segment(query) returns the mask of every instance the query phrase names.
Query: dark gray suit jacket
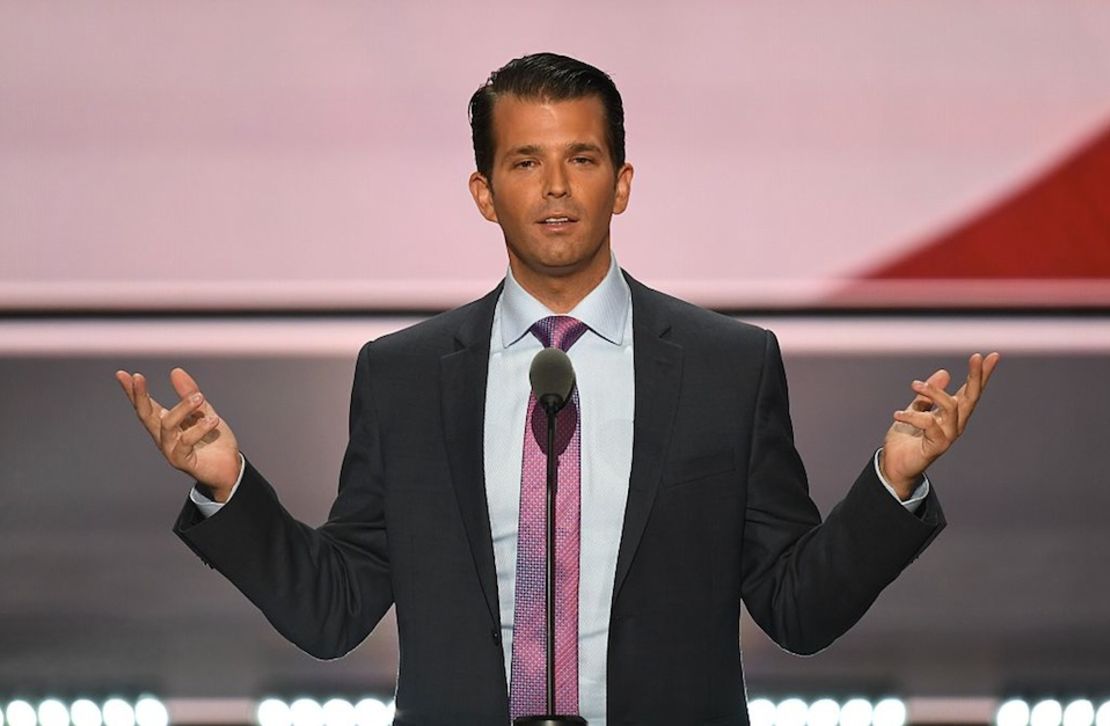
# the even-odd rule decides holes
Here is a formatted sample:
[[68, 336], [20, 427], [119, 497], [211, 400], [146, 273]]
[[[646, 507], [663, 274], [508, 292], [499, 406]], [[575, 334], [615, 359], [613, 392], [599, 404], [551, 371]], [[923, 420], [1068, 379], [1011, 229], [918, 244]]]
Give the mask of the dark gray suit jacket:
[[[915, 515], [908, 512], [881, 486], [870, 459], [846, 496], [822, 524], [793, 443], [785, 377], [777, 341], [771, 333], [668, 297], [629, 278], [633, 303], [635, 387], [633, 462], [618, 557], [608, 643], [607, 708], [609, 724], [747, 724], [739, 644], [741, 599], [761, 627], [784, 648], [801, 654], [821, 650], [857, 621], [887, 584], [924, 549], [945, 523], [933, 493]], [[483, 473], [483, 418], [491, 324], [499, 288], [481, 299], [364, 346], [357, 359], [350, 414], [350, 437], [329, 522], [315, 529], [293, 519], [249, 460], [238, 493], [216, 516], [206, 520], [187, 502], [174, 529], [201, 558], [229, 578], [289, 640], [320, 659], [342, 656], [361, 642], [395, 603], [399, 634], [400, 660], [396, 697], [398, 725], [507, 724], [509, 720], [495, 569]]]

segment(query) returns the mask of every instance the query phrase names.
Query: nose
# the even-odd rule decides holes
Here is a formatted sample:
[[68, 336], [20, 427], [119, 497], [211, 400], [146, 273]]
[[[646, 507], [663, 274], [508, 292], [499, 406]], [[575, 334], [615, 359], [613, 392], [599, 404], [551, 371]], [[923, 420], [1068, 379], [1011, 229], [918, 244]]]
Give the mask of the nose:
[[569, 195], [569, 184], [565, 170], [561, 164], [549, 164], [546, 168], [546, 172], [544, 180], [544, 195], [557, 198]]

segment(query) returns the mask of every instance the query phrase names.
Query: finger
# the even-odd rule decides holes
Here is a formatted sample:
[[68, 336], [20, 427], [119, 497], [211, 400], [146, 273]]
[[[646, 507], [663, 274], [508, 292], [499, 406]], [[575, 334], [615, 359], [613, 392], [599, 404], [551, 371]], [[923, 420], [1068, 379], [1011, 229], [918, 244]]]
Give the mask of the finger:
[[[171, 370], [170, 377], [171, 383], [180, 397], [184, 399], [193, 394], [199, 392], [199, 386], [193, 377], [181, 367], [177, 367]], [[205, 397], [204, 404], [202, 410], [204, 414], [209, 416], [217, 414]]]
[[932, 429], [935, 430], [939, 428], [939, 423], [935, 415], [932, 412], [900, 410], [894, 412], [894, 419], [899, 422], [911, 425], [915, 428], [923, 431]]
[[935, 413], [916, 411], [906, 411], [895, 411], [893, 416], [896, 422], [907, 424], [923, 432], [925, 438], [940, 447], [941, 451], [946, 449], [950, 440]]
[[978, 400], [982, 389], [983, 379], [983, 356], [977, 352], [969, 356], [968, 367], [968, 374], [966, 382], [957, 393], [958, 395], [962, 394], [973, 403]]
[[134, 388], [134, 383], [130, 374], [123, 370], [117, 370], [115, 374], [115, 378], [120, 385], [132, 406], [134, 407], [135, 403]]
[[161, 425], [163, 436], [171, 435], [176, 436], [176, 432], [181, 428], [185, 421], [194, 415], [204, 402], [203, 394], [197, 391], [182, 400], [161, 417]]
[[968, 358], [968, 375], [964, 384], [956, 391], [955, 396], [957, 401], [958, 421], [957, 433], [962, 434], [981, 394], [982, 388], [982, 368], [983, 358], [977, 351]]
[[152, 436], [158, 441], [161, 417], [166, 409], [149, 395], [147, 381], [141, 373], [134, 373], [133, 378], [133, 388], [135, 399], [134, 405], [139, 418]]
[[170, 373], [170, 381], [178, 395], [183, 399], [195, 392], [199, 391], [199, 387], [195, 380], [182, 367], [174, 367]]
[[135, 403], [136, 409], [143, 418], [147, 418], [152, 414], [159, 414], [165, 408], [149, 395], [149, 386], [145, 377], [140, 373], [133, 374], [133, 389], [135, 396]]
[[167, 447], [164, 453], [166, 457], [173, 466], [183, 471], [189, 472], [195, 460], [194, 445], [187, 444], [183, 441], [184, 433], [178, 433]]
[[[950, 381], [950, 377], [949, 372], [943, 369], [939, 369], [929, 376], [926, 382], [944, 390]], [[934, 402], [929, 398], [919, 393], [915, 397], [906, 410], [930, 411], [934, 406]]]
[[206, 437], [219, 426], [219, 416], [206, 416], [199, 419], [191, 426], [182, 432], [178, 439], [177, 445], [180, 449], [191, 451], [196, 445], [200, 441]]
[[914, 381], [912, 387], [918, 394], [931, 400], [939, 409], [937, 418], [949, 436], [954, 437], [959, 431], [959, 411], [957, 399], [933, 383], [948, 378], [947, 372], [942, 370], [935, 373], [926, 381]]
[[1000, 356], [997, 352], [993, 352], [984, 358], [981, 354], [975, 353], [969, 359], [969, 373], [967, 382], [957, 393], [960, 415], [960, 427], [958, 431], [962, 432], [973, 412], [986, 386], [990, 376], [997, 364]]
[[985, 387], [1000, 361], [1001, 356], [999, 352], [995, 351], [987, 355], [983, 363], [983, 368], [982, 387]]
[[943, 368], [936, 371], [926, 379], [926, 382], [936, 387], [941, 390], [946, 390], [951, 380], [950, 372]]
[[167, 459], [176, 467], [187, 472], [191, 472], [196, 462], [195, 448], [198, 442], [211, 434], [220, 421], [214, 416], [204, 416], [196, 419], [189, 424], [187, 428], [175, 430], [172, 439], [165, 452]]
[[912, 382], [911, 388], [919, 398], [923, 397], [928, 399], [946, 413], [955, 413], [956, 399], [944, 389], [940, 382], [949, 380], [948, 372], [941, 369], [924, 381], [916, 380]]

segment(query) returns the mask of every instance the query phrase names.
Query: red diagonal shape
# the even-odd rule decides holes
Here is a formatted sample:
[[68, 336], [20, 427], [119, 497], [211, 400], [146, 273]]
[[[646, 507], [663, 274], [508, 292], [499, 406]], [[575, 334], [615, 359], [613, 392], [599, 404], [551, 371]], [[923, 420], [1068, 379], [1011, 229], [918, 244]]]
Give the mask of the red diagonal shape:
[[913, 251], [862, 276], [868, 280], [1065, 279], [1110, 279], [1110, 126], [1097, 138], [1021, 191], [1007, 198], [983, 214], [934, 240], [928, 241]]

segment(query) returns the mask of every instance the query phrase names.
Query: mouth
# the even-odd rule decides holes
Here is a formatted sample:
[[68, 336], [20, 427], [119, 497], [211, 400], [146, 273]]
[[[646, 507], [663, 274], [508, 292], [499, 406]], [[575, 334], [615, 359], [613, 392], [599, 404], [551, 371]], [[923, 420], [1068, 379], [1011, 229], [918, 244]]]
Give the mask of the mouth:
[[554, 231], [567, 229], [578, 221], [577, 219], [568, 215], [561, 215], [557, 214], [547, 216], [535, 221], [545, 229]]

